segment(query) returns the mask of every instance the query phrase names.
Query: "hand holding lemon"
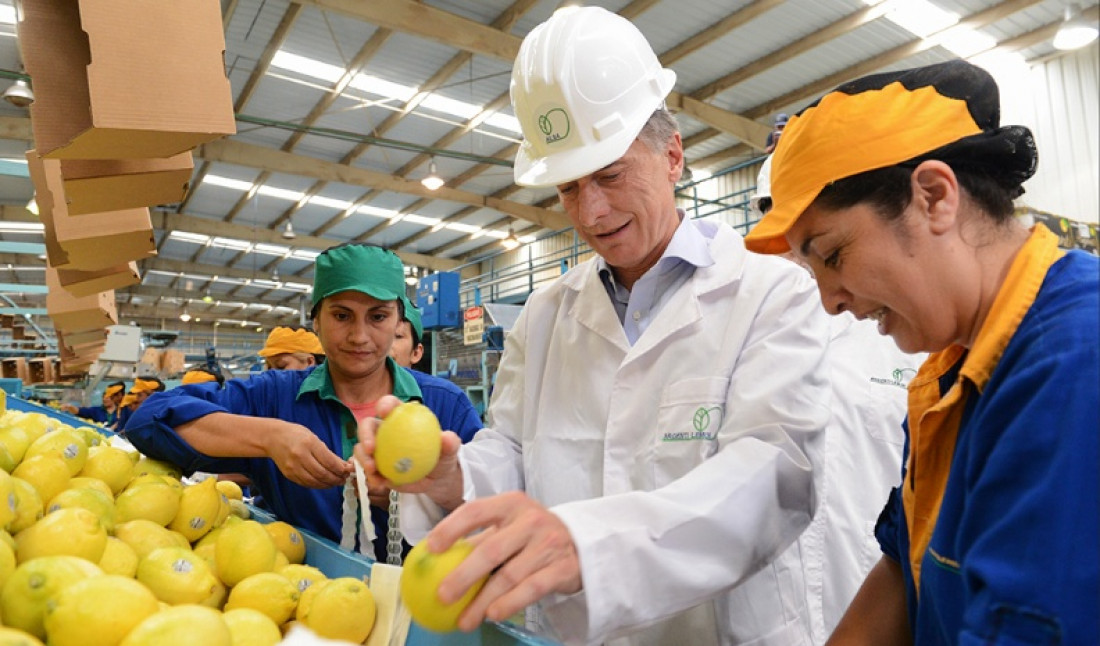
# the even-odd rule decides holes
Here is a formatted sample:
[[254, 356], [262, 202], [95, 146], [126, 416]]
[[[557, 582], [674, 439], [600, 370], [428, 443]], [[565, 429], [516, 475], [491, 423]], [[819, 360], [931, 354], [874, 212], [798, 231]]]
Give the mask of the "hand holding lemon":
[[361, 422], [359, 428], [360, 443], [355, 447], [355, 457], [370, 476], [376, 472], [402, 492], [426, 494], [446, 509], [451, 509], [462, 502], [462, 477], [458, 465], [457, 454], [461, 441], [453, 432], [441, 430], [439, 423], [432, 411], [418, 402], [401, 403], [396, 397], [386, 396], [378, 401], [377, 411], [382, 420], [366, 419]]

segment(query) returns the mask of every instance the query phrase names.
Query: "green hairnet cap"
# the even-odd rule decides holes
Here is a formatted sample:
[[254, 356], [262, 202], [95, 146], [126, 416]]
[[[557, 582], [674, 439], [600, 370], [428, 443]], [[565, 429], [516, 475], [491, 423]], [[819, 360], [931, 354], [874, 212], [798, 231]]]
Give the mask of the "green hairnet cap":
[[404, 297], [405, 286], [403, 265], [397, 255], [388, 249], [362, 244], [352, 244], [335, 247], [322, 252], [315, 261], [314, 281], [312, 295], [312, 306], [316, 307], [319, 302], [328, 296], [347, 291], [358, 291], [381, 301], [395, 301]]
[[418, 310], [407, 297], [402, 296], [405, 313], [405, 318], [410, 324], [413, 329], [416, 333], [417, 339], [423, 340], [423, 330], [421, 314]]

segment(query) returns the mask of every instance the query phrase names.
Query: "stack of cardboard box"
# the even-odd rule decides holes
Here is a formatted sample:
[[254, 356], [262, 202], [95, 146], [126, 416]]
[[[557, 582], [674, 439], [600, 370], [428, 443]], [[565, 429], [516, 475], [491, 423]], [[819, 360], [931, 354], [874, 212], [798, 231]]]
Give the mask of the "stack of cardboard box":
[[62, 373], [70, 374], [94, 361], [102, 350], [106, 326], [118, 322], [113, 290], [141, 282], [137, 262], [157, 254], [148, 207], [183, 200], [193, 169], [192, 148], [236, 131], [229, 83], [224, 70], [224, 38], [218, 0], [195, 0], [184, 3], [137, 0], [38, 0], [24, 5], [18, 28], [23, 57], [36, 94], [30, 113], [36, 148], [26, 155], [45, 232], [47, 252], [47, 310], [58, 332]]

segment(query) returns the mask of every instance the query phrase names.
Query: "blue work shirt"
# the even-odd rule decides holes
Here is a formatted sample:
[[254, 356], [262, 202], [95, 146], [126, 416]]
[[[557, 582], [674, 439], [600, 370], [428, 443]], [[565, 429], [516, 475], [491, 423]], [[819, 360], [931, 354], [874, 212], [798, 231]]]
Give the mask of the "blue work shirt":
[[109, 412], [102, 406], [91, 406], [89, 407], [79, 407], [76, 412], [75, 416], [86, 419], [105, 426], [113, 423], [115, 419], [115, 412]]
[[[980, 392], [970, 392], [963, 406], [946, 484], [930, 541], [922, 556], [918, 587], [911, 562], [911, 536], [900, 488], [893, 491], [875, 530], [884, 554], [900, 563], [906, 587], [910, 625], [916, 646], [1010, 644], [1078, 645], [1095, 643], [1100, 632], [1100, 494], [1098, 427], [1100, 356], [1096, 335], [1100, 312], [1100, 261], [1078, 250], [1052, 263], [1036, 296], [994, 365], [980, 368], [989, 378]], [[954, 386], [969, 357], [964, 353], [940, 375], [931, 374], [944, 396]], [[906, 455], [910, 449], [910, 429], [906, 425]]]
[[[336, 397], [326, 363], [318, 367], [300, 371], [267, 371], [246, 380], [231, 379], [221, 388], [214, 382], [184, 386], [151, 395], [136, 411], [125, 427], [124, 435], [145, 455], [179, 465], [185, 472], [240, 473], [248, 476], [270, 510], [283, 520], [338, 542], [341, 535], [342, 486], [314, 490], [286, 479], [271, 458], [223, 458], [207, 456], [195, 450], [174, 431], [176, 427], [209, 414], [218, 412], [279, 419], [303, 425], [311, 430], [336, 454], [348, 458], [357, 439], [357, 425], [351, 411]], [[465, 443], [482, 427], [480, 417], [463, 391], [449, 381], [398, 366], [388, 357], [387, 366], [394, 378], [394, 395], [403, 401], [420, 400], [438, 417], [442, 428], [456, 432]], [[374, 543], [376, 555], [385, 560], [388, 512], [371, 506], [371, 514], [378, 538]]]

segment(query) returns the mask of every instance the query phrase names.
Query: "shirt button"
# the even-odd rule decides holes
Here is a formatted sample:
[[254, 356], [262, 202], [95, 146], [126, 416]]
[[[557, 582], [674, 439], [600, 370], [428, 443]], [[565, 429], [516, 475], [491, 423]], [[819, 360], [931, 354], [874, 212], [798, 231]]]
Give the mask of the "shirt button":
[[639, 311], [635, 311], [633, 314], [633, 320], [637, 322], [641, 319], [642, 315], [643, 314]]

